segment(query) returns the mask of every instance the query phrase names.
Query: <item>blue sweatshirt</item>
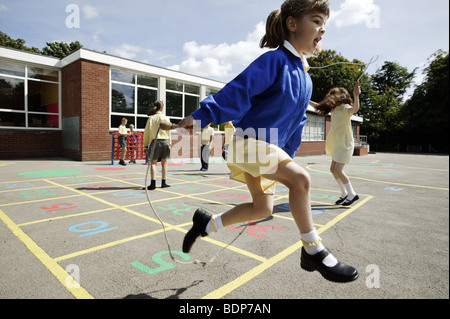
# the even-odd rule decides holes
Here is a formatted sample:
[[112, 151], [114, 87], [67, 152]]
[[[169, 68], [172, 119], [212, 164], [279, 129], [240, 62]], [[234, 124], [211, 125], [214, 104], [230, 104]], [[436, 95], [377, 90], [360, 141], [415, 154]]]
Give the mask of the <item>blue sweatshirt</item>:
[[215, 95], [210, 95], [200, 103], [200, 108], [191, 114], [195, 120], [200, 121], [202, 128], [210, 123], [219, 124], [232, 121], [238, 132], [244, 131], [245, 135], [263, 140], [284, 149], [289, 156], [294, 157], [296, 152], [300, 147], [303, 128], [306, 123], [306, 112], [312, 93], [312, 82], [310, 76], [305, 70], [301, 58], [293, 53], [284, 46], [280, 46], [277, 50], [267, 52], [254, 61], [251, 65]]

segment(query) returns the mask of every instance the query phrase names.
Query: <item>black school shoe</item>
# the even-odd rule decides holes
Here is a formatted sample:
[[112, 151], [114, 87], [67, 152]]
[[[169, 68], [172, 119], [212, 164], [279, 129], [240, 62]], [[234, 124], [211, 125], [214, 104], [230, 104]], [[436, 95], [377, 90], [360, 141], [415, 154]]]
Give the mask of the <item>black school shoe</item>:
[[355, 202], [355, 201], [359, 200], [359, 196], [358, 195], [354, 195], [356, 196], [351, 200], [348, 199], [348, 197], [342, 205], [343, 206], [349, 206]]
[[345, 202], [346, 198], [347, 200], [348, 195], [344, 197], [339, 197], [339, 198], [335, 203], [336, 205], [340, 205]]
[[202, 209], [197, 209], [193, 217], [193, 225], [192, 227], [185, 236], [183, 242], [183, 246], [182, 248], [184, 253], [189, 253], [196, 239], [200, 236], [205, 237], [209, 235], [205, 231], [206, 227], [212, 217], [212, 215], [206, 211]]
[[328, 267], [321, 262], [331, 253], [326, 248], [318, 253], [314, 255], [309, 255], [302, 246], [301, 261], [301, 268], [307, 271], [311, 272], [316, 270], [326, 279], [330, 281], [342, 283], [347, 282], [353, 281], [357, 279], [359, 275], [356, 269], [340, 262], [333, 267]]

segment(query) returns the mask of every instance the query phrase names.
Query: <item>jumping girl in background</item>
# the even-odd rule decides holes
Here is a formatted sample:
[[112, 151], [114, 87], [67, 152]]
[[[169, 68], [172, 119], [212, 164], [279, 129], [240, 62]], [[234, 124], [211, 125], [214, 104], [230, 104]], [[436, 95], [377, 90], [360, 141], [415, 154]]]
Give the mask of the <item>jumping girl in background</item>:
[[354, 90], [354, 97], [355, 101], [354, 104], [348, 92], [345, 88], [335, 88], [331, 90], [323, 101], [317, 104], [311, 104], [317, 109], [319, 114], [325, 116], [331, 113], [331, 129], [326, 138], [326, 154], [332, 156], [332, 163], [330, 169], [341, 191], [341, 195], [336, 204], [341, 204], [347, 207], [360, 198], [356, 194], [348, 177], [343, 170], [344, 166], [349, 163], [354, 151], [354, 143], [353, 132], [351, 124], [351, 116], [359, 111], [360, 106], [359, 97], [361, 90], [358, 83]]
[[230, 145], [227, 163], [231, 171], [230, 178], [247, 184], [253, 202], [239, 205], [224, 213], [213, 216], [203, 209], [198, 209], [193, 216], [193, 225], [183, 240], [183, 252], [189, 252], [198, 237], [208, 235], [230, 225], [263, 219], [271, 215], [273, 208], [275, 183], [280, 182], [289, 188], [289, 204], [303, 243], [300, 266], [307, 271], [319, 271], [326, 279], [339, 282], [346, 282], [354, 280], [358, 277], [357, 269], [339, 262], [323, 245], [313, 224], [310, 200], [310, 177], [306, 170], [296, 164], [292, 159], [300, 146], [302, 131], [306, 121], [306, 112], [312, 93], [312, 82], [307, 70], [306, 55], [314, 54], [325, 31], [324, 27], [330, 12], [328, 0], [286, 0], [280, 9], [273, 11], [267, 19], [266, 34], [261, 41], [260, 46], [277, 49], [263, 54], [218, 93], [210, 96], [200, 103], [200, 108], [181, 121], [179, 126], [190, 130], [194, 126], [206, 127], [210, 123], [218, 124], [233, 121], [236, 131], [234, 138]]

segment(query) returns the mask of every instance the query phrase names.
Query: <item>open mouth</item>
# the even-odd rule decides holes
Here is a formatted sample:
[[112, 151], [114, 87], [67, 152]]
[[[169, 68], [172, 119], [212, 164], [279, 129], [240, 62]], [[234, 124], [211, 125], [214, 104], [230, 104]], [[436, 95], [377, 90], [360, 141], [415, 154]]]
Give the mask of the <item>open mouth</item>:
[[319, 44], [319, 42], [320, 42], [322, 38], [321, 37], [319, 38], [314, 39], [313, 44], [315, 49], [316, 48], [317, 48]]

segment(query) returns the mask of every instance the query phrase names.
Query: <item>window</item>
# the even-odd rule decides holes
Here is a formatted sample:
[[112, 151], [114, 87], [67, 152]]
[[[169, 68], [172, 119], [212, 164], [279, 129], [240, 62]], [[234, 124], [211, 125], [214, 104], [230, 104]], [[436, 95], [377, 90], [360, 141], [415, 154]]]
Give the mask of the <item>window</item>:
[[305, 141], [324, 141], [325, 139], [325, 117], [312, 114], [308, 114], [308, 119], [306, 124], [303, 130], [303, 135], [302, 140]]
[[60, 71], [31, 66], [23, 64], [0, 61], [0, 127], [17, 128], [33, 128], [60, 129], [60, 120], [59, 87]]
[[110, 128], [115, 129], [120, 125], [123, 117], [128, 119], [128, 125], [131, 124], [135, 125], [136, 129], [144, 129], [148, 118], [147, 114], [150, 108], [157, 99], [158, 93], [159, 82], [157, 78], [117, 69], [111, 69], [111, 97], [110, 120]]
[[167, 116], [176, 123], [180, 120], [189, 115], [193, 112], [199, 108], [200, 98], [200, 87], [195, 85], [186, 84], [181, 82], [166, 80], [166, 100], [165, 107]]

